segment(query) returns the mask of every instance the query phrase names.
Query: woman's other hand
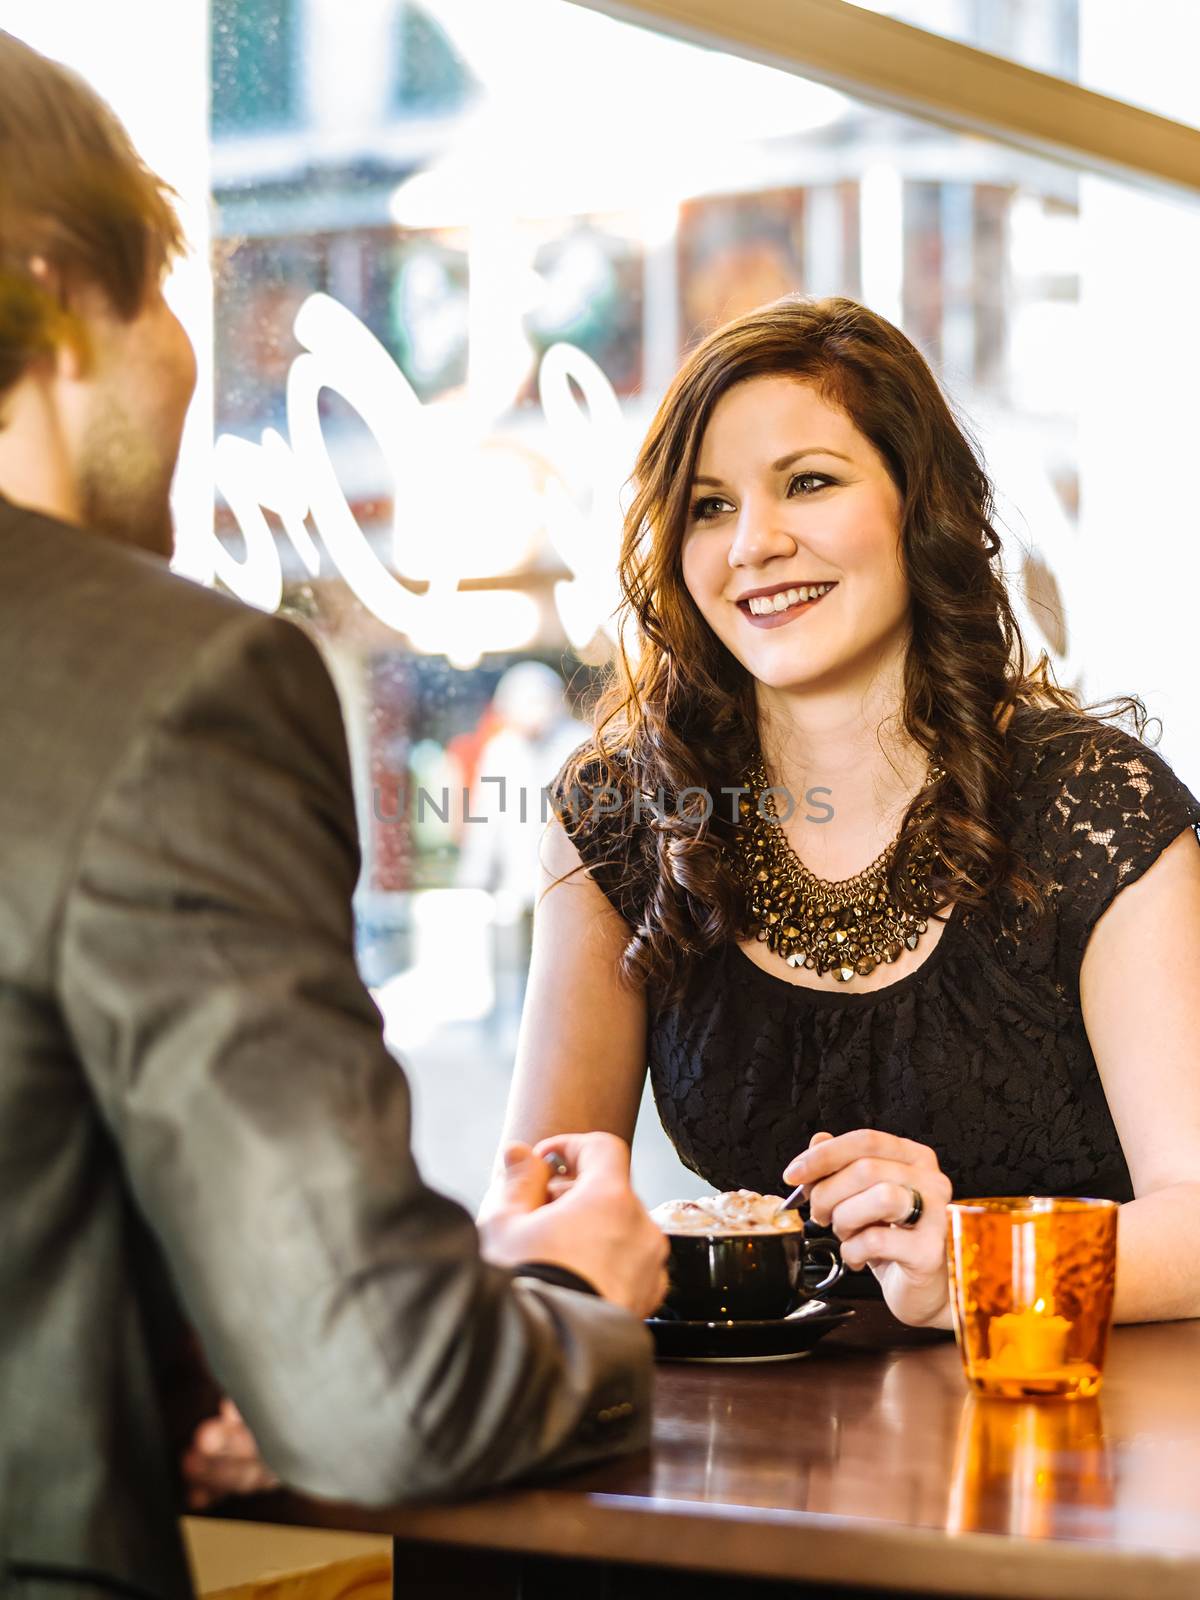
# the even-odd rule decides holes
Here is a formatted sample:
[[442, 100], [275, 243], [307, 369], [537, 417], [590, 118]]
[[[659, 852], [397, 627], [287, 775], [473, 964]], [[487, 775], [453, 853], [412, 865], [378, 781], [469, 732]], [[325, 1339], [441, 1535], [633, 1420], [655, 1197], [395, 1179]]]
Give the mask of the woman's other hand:
[[[838, 1135], [815, 1133], [808, 1150], [791, 1162], [782, 1175], [789, 1186], [804, 1185], [813, 1222], [830, 1227], [841, 1243], [841, 1258], [848, 1269], [869, 1267], [879, 1281], [891, 1312], [911, 1326], [951, 1326], [946, 1258], [947, 1207], [953, 1186], [940, 1168], [935, 1152], [927, 1146], [871, 1128]], [[911, 1226], [902, 1225], [914, 1208], [916, 1194], [921, 1198], [920, 1218]]]

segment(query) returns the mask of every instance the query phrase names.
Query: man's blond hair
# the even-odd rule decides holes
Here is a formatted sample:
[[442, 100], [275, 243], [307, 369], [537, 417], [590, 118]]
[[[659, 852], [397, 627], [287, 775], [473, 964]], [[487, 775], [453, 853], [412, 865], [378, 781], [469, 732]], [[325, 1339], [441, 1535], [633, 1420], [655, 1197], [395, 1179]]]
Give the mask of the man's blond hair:
[[[102, 290], [118, 316], [132, 318], [143, 303], [148, 289], [184, 245], [171, 189], [144, 164], [114, 112], [79, 76], [0, 29], [0, 398], [15, 384], [32, 361], [53, 349], [71, 330], [63, 302], [73, 286], [88, 285]], [[43, 261], [50, 274], [34, 270], [36, 261]]]

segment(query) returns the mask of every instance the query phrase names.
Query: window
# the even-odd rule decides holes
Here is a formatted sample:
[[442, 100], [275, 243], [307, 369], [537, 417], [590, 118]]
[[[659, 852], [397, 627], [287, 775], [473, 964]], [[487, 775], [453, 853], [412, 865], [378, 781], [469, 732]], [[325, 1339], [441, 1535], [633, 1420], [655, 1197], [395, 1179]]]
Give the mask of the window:
[[1200, 10], [1189, 0], [1141, 0], [1134, 13], [1126, 0], [852, 0], [857, 5], [934, 32], [1175, 119], [1200, 126], [1195, 90], [1195, 63], [1200, 52]]
[[[506, 775], [533, 796], [580, 734], [589, 688], [609, 652], [621, 484], [641, 435], [682, 354], [714, 321], [791, 288], [857, 296], [900, 323], [923, 348], [980, 439], [999, 489], [1009, 568], [1027, 632], [1089, 696], [1136, 689], [1164, 721], [1163, 753], [1200, 788], [1200, 721], [1193, 710], [1190, 599], [1200, 585], [1200, 527], [1187, 479], [1200, 419], [1187, 353], [1200, 347], [1200, 207], [1194, 199], [1095, 176], [1080, 165], [947, 130], [716, 49], [699, 49], [560, 0], [360, 5], [290, 0], [213, 0], [212, 149], [186, 154], [212, 161], [216, 241], [216, 516], [221, 582], [252, 600], [303, 615], [319, 637], [345, 706], [366, 860], [357, 902], [360, 958], [414, 1082], [419, 1156], [431, 1180], [473, 1204], [488, 1169], [507, 1088], [524, 975], [535, 805], [498, 819], [484, 777]], [[1198, 10], [1187, 0], [1145, 0], [1131, 29], [1121, 0], [913, 0], [881, 10], [1174, 116], [1176, 139], [1196, 117], [1190, 82]], [[115, 45], [108, 63], [76, 58], [122, 111], [140, 94], [136, 133], [189, 126]], [[634, 1172], [647, 1200], [692, 1190], [648, 1113], [639, 1129]], [[54, 50], [47, 7], [26, 0], [33, 43]]]
[[[1136, 198], [1142, 234], [1119, 237], [1128, 191], [1052, 162], [896, 115], [762, 66], [662, 38], [556, 0], [510, 0], [501, 23], [492, 8], [399, 8], [397, 92], [365, 121], [352, 164], [344, 146], [312, 147], [300, 195], [281, 197], [276, 174], [243, 168], [221, 207], [233, 230], [255, 217], [257, 233], [222, 266], [218, 319], [220, 424], [254, 438], [265, 424], [284, 430], [285, 371], [304, 346], [291, 325], [313, 289], [331, 297], [377, 339], [409, 396], [401, 425], [365, 426], [371, 393], [322, 395], [324, 446], [392, 601], [378, 603], [322, 548], [317, 571], [305, 571], [283, 535], [284, 603], [302, 610], [321, 635], [343, 691], [353, 750], [366, 857], [359, 904], [361, 959], [415, 1082], [424, 1161], [434, 1179], [474, 1202], [491, 1156], [507, 1087], [526, 958], [536, 826], [490, 808], [484, 778], [502, 776], [535, 794], [582, 735], [586, 691], [611, 646], [605, 631], [619, 523], [620, 473], [684, 349], [717, 321], [792, 289], [856, 294], [903, 324], [981, 435], [1001, 490], [1012, 574], [1031, 643], [1050, 647], [1068, 680], [1083, 674], [1102, 609], [1079, 553], [1081, 537], [1105, 548], [1104, 502], [1114, 492], [1101, 417], [1125, 404], [1126, 365], [1089, 365], [1088, 354], [1148, 268], [1152, 230], [1186, 228], [1177, 203]], [[1079, 37], [1075, 0], [1034, 7], [941, 7], [988, 48], [1035, 54], [1046, 69], [1072, 74]], [[651, 1200], [688, 1186], [648, 1115], [638, 1136], [637, 1180]], [[443, 131], [414, 153], [388, 131], [395, 108], [445, 113]], [[1114, 647], [1103, 687], [1149, 688], [1126, 653]], [[1178, 382], [1162, 384], [1149, 409], [1160, 418], [1194, 404]], [[445, 584], [441, 611], [408, 603]], [[243, 80], [232, 76], [214, 92], [237, 102]], [[373, 45], [360, 23], [364, 85]], [[324, 60], [307, 61], [319, 100]]]
[[296, 24], [294, 0], [213, 0], [211, 43], [212, 87], [212, 125], [215, 133], [242, 132], [279, 127], [291, 121], [296, 113]]
[[442, 27], [419, 4], [403, 3], [400, 8], [397, 29], [397, 58], [395, 105], [401, 113], [411, 115], [446, 113], [461, 109], [473, 95], [477, 85]]

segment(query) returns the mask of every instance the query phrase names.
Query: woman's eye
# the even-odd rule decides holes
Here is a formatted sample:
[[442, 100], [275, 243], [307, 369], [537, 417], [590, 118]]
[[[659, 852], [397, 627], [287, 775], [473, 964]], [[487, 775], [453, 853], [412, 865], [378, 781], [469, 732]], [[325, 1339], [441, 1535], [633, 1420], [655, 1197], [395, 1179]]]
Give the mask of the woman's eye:
[[798, 492], [802, 495], [811, 494], [829, 485], [833, 480], [822, 474], [808, 473], [797, 475], [791, 479], [788, 488], [789, 495], [795, 493], [797, 485], [812, 486], [801, 488]]
[[694, 521], [700, 522], [712, 519], [726, 503], [718, 497], [706, 497], [695, 502], [692, 508], [692, 517]]
[[[830, 485], [834, 480], [823, 474], [815, 473], [798, 474], [789, 480], [787, 493], [789, 497], [797, 496], [806, 497], [819, 491]], [[729, 507], [729, 502], [722, 497], [708, 496], [694, 502], [691, 512], [692, 520], [698, 523], [713, 520]]]

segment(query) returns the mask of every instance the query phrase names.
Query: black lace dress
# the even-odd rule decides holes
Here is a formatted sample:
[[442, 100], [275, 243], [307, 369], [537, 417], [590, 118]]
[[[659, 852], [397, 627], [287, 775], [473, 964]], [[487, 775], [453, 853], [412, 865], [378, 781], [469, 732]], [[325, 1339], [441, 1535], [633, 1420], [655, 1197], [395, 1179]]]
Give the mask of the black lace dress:
[[[1130, 1178], [1084, 1027], [1079, 998], [1079, 971], [1090, 930], [1117, 893], [1138, 878], [1185, 828], [1200, 828], [1200, 803], [1153, 750], [1108, 724], [1025, 708], [1012, 717], [1008, 737], [1016, 795], [1008, 827], [1016, 849], [1050, 881], [1048, 912], [1039, 924], [1007, 904], [968, 914], [957, 906], [925, 963], [889, 986], [866, 993], [798, 987], [759, 968], [733, 943], [691, 964], [682, 1001], [650, 1008], [647, 1046], [649, 1070], [662, 1123], [684, 1163], [714, 1187], [780, 1192], [782, 1170], [818, 1130], [882, 1129], [930, 1145], [960, 1196], [1032, 1193], [1132, 1198]], [[565, 821], [590, 872], [622, 915], [636, 926], [649, 870], [642, 839], [622, 846], [606, 818], [584, 808]]]

